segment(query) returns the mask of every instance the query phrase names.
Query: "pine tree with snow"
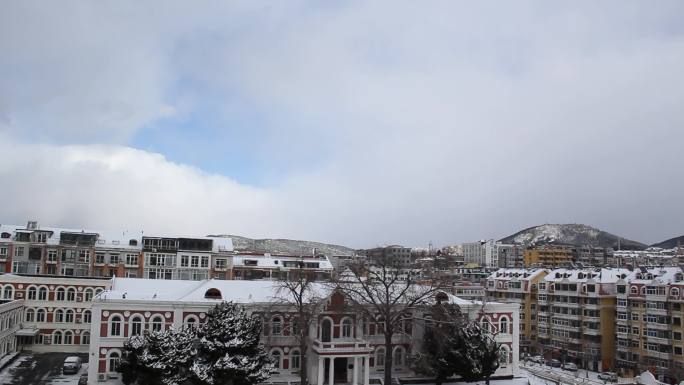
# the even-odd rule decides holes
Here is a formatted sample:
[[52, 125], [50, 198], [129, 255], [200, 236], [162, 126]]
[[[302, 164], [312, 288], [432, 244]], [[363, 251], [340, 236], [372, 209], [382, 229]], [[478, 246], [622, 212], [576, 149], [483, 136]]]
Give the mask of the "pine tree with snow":
[[436, 385], [440, 385], [449, 378], [459, 374], [459, 367], [458, 358], [454, 353], [459, 345], [459, 340], [461, 336], [459, 331], [464, 324], [464, 319], [458, 306], [447, 304], [437, 304], [431, 310], [431, 319], [426, 321], [424, 336], [423, 337], [422, 352], [415, 357], [415, 369], [418, 373], [433, 377]]
[[474, 322], [469, 322], [466, 326], [459, 329], [459, 337], [452, 353], [461, 378], [468, 382], [485, 380], [489, 385], [489, 377], [499, 368], [499, 350], [500, 346], [489, 333], [478, 324]]
[[269, 378], [273, 370], [270, 358], [260, 343], [262, 324], [260, 319], [248, 316], [243, 307], [230, 302], [223, 302], [215, 307], [208, 313], [207, 320], [196, 332], [196, 338], [190, 348], [180, 351], [180, 355], [194, 353], [194, 358], [188, 368], [187, 375], [187, 380], [196, 385], [213, 385], [217, 384], [248, 385], [262, 382]]
[[176, 339], [171, 332], [152, 332], [145, 336], [135, 336], [129, 339], [124, 345], [122, 357], [118, 366], [118, 371], [122, 373], [122, 382], [127, 385], [136, 383], [150, 385], [162, 385], [170, 383], [164, 380], [173, 376], [178, 368], [170, 365], [167, 356], [168, 344]]

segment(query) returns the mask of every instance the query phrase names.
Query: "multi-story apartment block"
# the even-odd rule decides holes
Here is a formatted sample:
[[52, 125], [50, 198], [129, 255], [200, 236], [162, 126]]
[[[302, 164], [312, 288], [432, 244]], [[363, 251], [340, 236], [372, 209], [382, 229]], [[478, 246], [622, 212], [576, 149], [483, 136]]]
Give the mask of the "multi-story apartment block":
[[498, 267], [505, 268], [520, 268], [524, 267], [524, 255], [525, 247], [520, 245], [512, 244], [505, 244], [497, 243], [495, 244], [498, 263]]
[[107, 288], [111, 283], [110, 279], [34, 276], [3, 274], [0, 278], [0, 286], [4, 300], [18, 299], [22, 301], [23, 312], [21, 319], [21, 328], [16, 334], [23, 349], [39, 352], [87, 352], [90, 339], [91, 305], [93, 297]]
[[546, 268], [565, 267], [569, 266], [575, 259], [575, 251], [573, 247], [556, 245], [546, 245], [529, 248], [524, 251], [524, 267], [542, 267]]
[[630, 274], [626, 269], [597, 268], [595, 269], [560, 269], [552, 270], [539, 285], [537, 323], [538, 341], [541, 349], [565, 361], [572, 361], [584, 368], [597, 371], [609, 370], [614, 367], [615, 347], [615, 314], [617, 282]]
[[615, 267], [621, 267], [621, 265], [616, 265], [614, 254], [612, 248], [608, 248], [589, 246], [579, 246], [574, 248], [575, 257], [575, 261], [580, 263], [585, 266], [602, 267], [606, 267], [610, 266]]
[[413, 262], [412, 253], [412, 249], [398, 245], [390, 245], [392, 246], [378, 247], [372, 249], [358, 250], [356, 254], [365, 255], [369, 263], [373, 264], [379, 261], [387, 264], [391, 264], [396, 267], [401, 268], [410, 268]]
[[[264, 322], [262, 339], [275, 363], [276, 372], [269, 381], [276, 383], [298, 382], [300, 370], [306, 370], [310, 382], [315, 385], [336, 384], [368, 385], [383, 377], [385, 353], [384, 337], [379, 331], [379, 324], [365, 319], [354, 309], [348, 306], [345, 297], [323, 285], [317, 287], [323, 297], [322, 309], [309, 329], [309, 342], [306, 367], [302, 363], [298, 343], [292, 334], [294, 309], [277, 299], [278, 283], [271, 281], [206, 280], [199, 284], [194, 281], [154, 281], [142, 279], [115, 278], [109, 291], [105, 292], [96, 299], [93, 307], [92, 338], [90, 348], [89, 383], [120, 383], [116, 369], [125, 340], [146, 330], [161, 330], [172, 327], [179, 328], [205, 321], [208, 310], [220, 301], [227, 300], [247, 306], [247, 311], [262, 318]], [[501, 345], [501, 364], [495, 376], [511, 376], [518, 372], [518, 307], [512, 304], [490, 303], [484, 304], [462, 300], [447, 293], [439, 293], [441, 301], [448, 301], [461, 307], [462, 312], [494, 332], [497, 340]], [[419, 348], [424, 326], [414, 324], [423, 319], [421, 314], [405, 321], [400, 332], [392, 340], [393, 377], [411, 376], [410, 357]]]
[[678, 382], [684, 379], [684, 346], [682, 324], [684, 317], [684, 275], [680, 267], [663, 267], [649, 268], [643, 267], [633, 271], [617, 282], [617, 324], [616, 328], [617, 338], [617, 347], [616, 366], [624, 374], [633, 375], [648, 369], [665, 382]]
[[[18, 338], [17, 335], [20, 330], [23, 317], [23, 300], [1, 299], [0, 302], [0, 361], [2, 361], [8, 356], [16, 353], [21, 346], [21, 342]], [[4, 296], [4, 288], [2, 288], [2, 292]], [[11, 291], [11, 287], [6, 290]]]
[[313, 280], [321, 280], [330, 279], [333, 271], [333, 266], [329, 259], [324, 255], [300, 256], [293, 256], [249, 253], [240, 253], [232, 257], [232, 279], [244, 279], [248, 280], [257, 279], [274, 279], [287, 278], [290, 271], [294, 269], [306, 272]]
[[144, 236], [142, 240], [143, 244], [144, 278], [156, 279], [202, 280], [214, 277], [222, 279], [227, 279], [231, 277], [227, 272], [229, 265], [229, 261], [233, 251], [232, 241], [230, 238], [212, 237], [177, 238], [173, 237], [156, 237]]
[[495, 301], [506, 303], [514, 303], [519, 306], [520, 346], [521, 352], [528, 354], [532, 353], [532, 348], [537, 340], [537, 327], [536, 320], [538, 307], [537, 300], [537, 292], [540, 284], [549, 272], [549, 270], [543, 269], [500, 269], [489, 276], [486, 286], [488, 298]]

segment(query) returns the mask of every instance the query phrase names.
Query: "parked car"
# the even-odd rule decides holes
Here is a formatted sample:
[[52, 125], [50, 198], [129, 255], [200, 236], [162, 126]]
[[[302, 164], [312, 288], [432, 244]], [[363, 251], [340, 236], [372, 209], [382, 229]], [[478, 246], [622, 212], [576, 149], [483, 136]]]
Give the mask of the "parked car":
[[529, 358], [530, 361], [533, 362], [540, 364], [544, 364], [545, 362], [544, 358], [540, 355], [536, 355]]
[[78, 382], [78, 385], [88, 385], [88, 375], [89, 374], [85, 373], [81, 375]]
[[577, 371], [578, 369], [577, 365], [573, 363], [565, 363], [564, 365], [563, 363], [562, 369], [570, 371]]
[[598, 379], [601, 380], [609, 382], [618, 382], [618, 377], [616, 373], [612, 372], [603, 372], [598, 374]]
[[70, 356], [65, 359], [65, 360], [63, 364], [63, 370], [62, 370], [64, 374], [73, 374], [78, 373], [81, 368], [82, 365], [82, 361], [80, 357], [76, 356]]
[[547, 365], [553, 367], [561, 367], [561, 363], [559, 360], [555, 359], [551, 359], [546, 362]]

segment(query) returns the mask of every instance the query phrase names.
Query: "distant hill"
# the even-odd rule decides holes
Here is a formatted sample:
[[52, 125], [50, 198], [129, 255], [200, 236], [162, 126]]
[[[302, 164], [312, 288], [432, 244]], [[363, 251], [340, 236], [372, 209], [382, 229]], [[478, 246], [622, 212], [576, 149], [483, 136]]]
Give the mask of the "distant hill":
[[631, 240], [582, 224], [545, 224], [528, 228], [506, 237], [499, 240], [500, 242], [534, 246], [549, 244], [553, 244], [574, 245], [579, 246], [588, 245], [607, 248], [610, 247], [617, 249], [619, 238], [620, 248], [624, 250], [643, 250], [648, 246], [639, 242]]
[[662, 242], [651, 245], [650, 247], [656, 247], [666, 249], [671, 249], [675, 248], [679, 246], [684, 248], [684, 235], [682, 236], [676, 237], [666, 240]]
[[343, 246], [318, 242], [300, 240], [280, 239], [254, 239], [241, 236], [223, 234], [225, 235], [211, 235], [217, 237], [231, 238], [235, 251], [248, 251], [265, 252], [274, 254], [297, 255], [312, 255], [315, 248], [316, 253], [321, 253], [330, 256], [352, 255], [354, 251], [353, 249]]

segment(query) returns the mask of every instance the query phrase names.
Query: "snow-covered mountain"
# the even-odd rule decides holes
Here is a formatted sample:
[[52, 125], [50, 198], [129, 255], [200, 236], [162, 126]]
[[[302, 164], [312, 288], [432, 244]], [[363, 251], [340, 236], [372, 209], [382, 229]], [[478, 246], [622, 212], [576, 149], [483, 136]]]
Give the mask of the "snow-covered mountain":
[[684, 235], [682, 236], [676, 237], [657, 243], [650, 246], [650, 247], [654, 247], [666, 249], [672, 249], [678, 247], [684, 247]]
[[500, 242], [534, 246], [548, 244], [554, 244], [575, 245], [580, 246], [589, 245], [597, 247], [611, 247], [617, 249], [619, 240], [621, 250], [622, 249], [644, 250], [647, 246], [637, 241], [626, 239], [590, 226], [579, 224], [545, 224], [528, 228], [501, 239]]
[[225, 235], [212, 235], [218, 237], [232, 238], [234, 250], [239, 251], [249, 251], [266, 252], [274, 254], [299, 255], [312, 255], [315, 248], [316, 253], [321, 253], [330, 256], [337, 256], [352, 255], [354, 251], [353, 249], [343, 246], [318, 242], [300, 240], [280, 239], [254, 239], [241, 236], [224, 234]]

